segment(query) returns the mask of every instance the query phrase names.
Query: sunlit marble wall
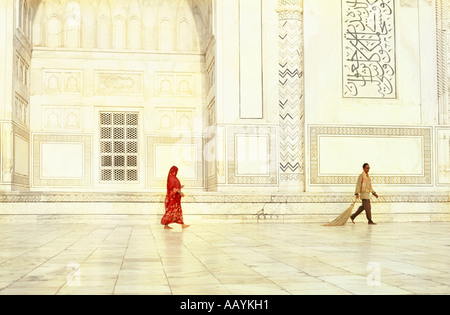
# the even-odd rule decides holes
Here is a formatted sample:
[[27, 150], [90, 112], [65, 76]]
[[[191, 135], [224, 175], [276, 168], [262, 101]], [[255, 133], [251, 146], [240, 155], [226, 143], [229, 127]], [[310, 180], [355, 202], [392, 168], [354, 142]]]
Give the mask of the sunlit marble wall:
[[[37, 10], [33, 26], [33, 45], [31, 100], [33, 155], [31, 189], [48, 190], [63, 189], [140, 191], [164, 189], [169, 167], [179, 165], [180, 177], [188, 188], [204, 189], [203, 131], [206, 125], [207, 95], [209, 82], [205, 52], [212, 38], [211, 21], [211, 6], [208, 1], [188, 1], [184, 0], [152, 2], [144, 1], [42, 1]], [[125, 128], [115, 121], [107, 128], [103, 128], [102, 113], [137, 114], [137, 121]]]
[[[447, 109], [439, 104], [438, 79], [447, 38], [436, 35], [437, 16], [446, 20], [447, 9], [440, 2], [402, 0], [353, 4], [347, 1], [208, 0], [124, 1], [120, 0], [72, 1], [4, 0], [0, 5], [0, 70], [3, 78], [0, 88], [1, 108], [1, 186], [3, 190], [60, 191], [163, 191], [168, 168], [176, 163], [180, 168], [180, 178], [192, 192], [255, 192], [265, 194], [289, 193], [351, 194], [363, 162], [371, 163], [374, 183], [380, 193], [413, 195], [417, 192], [449, 192], [449, 126], [443, 117]], [[104, 150], [101, 116], [103, 112], [137, 114], [137, 137], [137, 148], [129, 152], [130, 158], [119, 149], [118, 168], [124, 163], [135, 173], [127, 181], [120, 176], [105, 180], [102, 170], [117, 162]]]

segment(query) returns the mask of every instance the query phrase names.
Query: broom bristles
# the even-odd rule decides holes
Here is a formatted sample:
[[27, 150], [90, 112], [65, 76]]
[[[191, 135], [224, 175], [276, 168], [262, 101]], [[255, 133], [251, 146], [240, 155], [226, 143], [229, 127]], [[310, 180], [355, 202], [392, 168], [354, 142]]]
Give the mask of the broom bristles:
[[345, 225], [351, 215], [355, 204], [353, 203], [350, 207], [337, 217], [336, 219], [329, 223], [324, 225], [325, 226], [341, 226]]

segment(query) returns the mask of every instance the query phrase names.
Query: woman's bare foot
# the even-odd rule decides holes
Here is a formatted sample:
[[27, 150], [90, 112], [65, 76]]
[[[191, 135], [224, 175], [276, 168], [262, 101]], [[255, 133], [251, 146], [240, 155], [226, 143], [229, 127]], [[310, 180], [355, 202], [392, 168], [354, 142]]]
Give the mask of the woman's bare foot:
[[166, 226], [165, 224], [164, 229], [174, 229], [172, 228], [167, 225]]
[[191, 226], [189, 225], [187, 225], [183, 224], [182, 227], [184, 229], [188, 228], [189, 227]]

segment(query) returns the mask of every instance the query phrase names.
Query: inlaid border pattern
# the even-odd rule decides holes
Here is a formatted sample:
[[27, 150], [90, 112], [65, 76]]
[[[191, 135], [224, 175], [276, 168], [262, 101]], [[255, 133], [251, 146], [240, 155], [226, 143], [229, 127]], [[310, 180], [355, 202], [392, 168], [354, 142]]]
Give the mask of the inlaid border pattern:
[[399, 137], [423, 137], [423, 155], [424, 171], [423, 175], [417, 176], [372, 176], [374, 183], [379, 184], [402, 185], [432, 185], [432, 128], [424, 127], [374, 127], [330, 126], [310, 126], [309, 130], [310, 144], [310, 185], [337, 185], [352, 184], [356, 183], [359, 173], [354, 176], [319, 176], [319, 136], [323, 135], [356, 136], [379, 136], [388, 138], [392, 136]]
[[[276, 127], [258, 126], [227, 126], [227, 138], [228, 156], [227, 160], [228, 166], [228, 184], [241, 184], [274, 185], [278, 184], [277, 171], [277, 164], [276, 155], [277, 151], [276, 144]], [[268, 151], [269, 167], [269, 172], [268, 176], [238, 176], [236, 173], [237, 168], [236, 149], [236, 134], [245, 135], [263, 135], [268, 136], [269, 142]]]
[[[0, 194], [0, 202], [5, 203], [115, 203], [163, 203], [165, 199], [165, 193], [155, 193], [142, 192], [131, 193], [121, 192], [117, 193], [105, 192], [4, 192]], [[320, 203], [329, 204], [338, 203], [349, 204], [354, 201], [354, 196], [346, 194], [253, 194], [216, 193], [211, 192], [203, 193], [187, 194], [183, 199], [183, 203]], [[450, 196], [448, 193], [393, 193], [381, 195], [377, 201], [379, 203], [450, 203]]]

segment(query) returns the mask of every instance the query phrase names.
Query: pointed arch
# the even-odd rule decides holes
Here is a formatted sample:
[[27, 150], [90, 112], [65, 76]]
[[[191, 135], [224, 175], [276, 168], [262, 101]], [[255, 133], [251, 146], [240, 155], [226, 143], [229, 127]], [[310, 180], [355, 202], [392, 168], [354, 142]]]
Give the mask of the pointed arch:
[[65, 46], [68, 48], [80, 48], [81, 42], [81, 22], [79, 17], [74, 15], [73, 15], [66, 17], [65, 26]]
[[42, 2], [37, 8], [32, 28], [32, 31], [33, 45], [38, 46], [46, 46], [46, 20], [47, 20], [45, 16], [45, 2]]
[[158, 10], [158, 6], [153, 6], [146, 5], [142, 7], [142, 16], [141, 18], [142, 32], [141, 36], [142, 40], [142, 49], [147, 50], [158, 50], [158, 38], [157, 34], [158, 26], [158, 16], [157, 18]]
[[[212, 33], [212, 0], [206, 0], [45, 0], [16, 0], [21, 12], [24, 11], [24, 1], [28, 2], [28, 8], [33, 17], [33, 24], [29, 23], [30, 34], [36, 46], [62, 47], [66, 46], [74, 48], [79, 47], [109, 49], [113, 48], [138, 50], [142, 49], [151, 50], [180, 51], [204, 51]], [[81, 7], [81, 14], [68, 13], [66, 8], [71, 3]], [[55, 26], [50, 30], [49, 24]]]
[[62, 46], [62, 23], [60, 17], [54, 14], [48, 19], [47, 40], [47, 46], [51, 48], [58, 48]]
[[195, 23], [190, 4], [190, 0], [181, 0], [178, 5], [176, 17], [177, 23], [177, 51], [196, 51], [199, 49], [197, 32], [193, 31], [196, 29], [194, 27]]
[[164, 19], [160, 20], [158, 29], [159, 41], [158, 49], [164, 51], [173, 51], [174, 49], [174, 33], [173, 22], [167, 18], [162, 18]]
[[179, 51], [188, 52], [193, 50], [193, 38], [192, 29], [190, 24], [188, 20], [183, 18], [179, 21], [177, 29], [177, 50]]
[[141, 8], [137, 0], [132, 0], [130, 4], [128, 15], [128, 47], [133, 50], [137, 50], [142, 49], [142, 27]]
[[214, 4], [212, 0], [188, 0], [195, 23], [196, 32], [194, 33], [198, 34], [199, 48], [203, 52], [208, 44], [209, 40], [214, 33], [214, 21], [215, 11]]
[[81, 44], [80, 46], [84, 48], [88, 48], [92, 49], [97, 47], [96, 41], [97, 39], [97, 18], [98, 2], [90, 0], [80, 0], [82, 22], [81, 25]]
[[111, 15], [111, 7], [109, 1], [110, 0], [98, 0], [98, 15], [99, 17], [103, 15], [110, 17]]
[[101, 49], [107, 49], [111, 48], [111, 12], [110, 5], [108, 0], [99, 0], [98, 12], [97, 25], [97, 47]]
[[113, 29], [113, 48], [118, 49], [125, 49], [126, 47], [126, 22], [124, 17], [122, 16], [116, 16], [113, 21], [112, 25]]
[[129, 21], [129, 26], [128, 30], [129, 36], [128, 35], [129, 41], [129, 48], [133, 50], [137, 50], [142, 49], [142, 33], [141, 35], [142, 25], [140, 19], [136, 17], [132, 17]]
[[141, 11], [141, 7], [138, 0], [131, 0], [130, 3], [128, 13], [128, 17], [131, 18], [136, 17], [140, 19], [142, 15]]
[[97, 48], [103, 49], [107, 49], [111, 48], [111, 8], [108, 0], [99, 0], [97, 18]]
[[97, 47], [101, 49], [109, 49], [111, 40], [110, 39], [110, 18], [106, 16], [102, 15], [98, 20], [97, 25]]
[[65, 9], [65, 47], [70, 48], [81, 48], [81, 9], [80, 4], [78, 0], [71, 0], [67, 2]]
[[160, 0], [158, 10], [158, 26], [157, 30], [158, 34], [158, 49], [165, 51], [174, 51], [176, 44], [175, 45], [176, 37], [176, 11], [180, 0], [176, 0], [170, 1]]

